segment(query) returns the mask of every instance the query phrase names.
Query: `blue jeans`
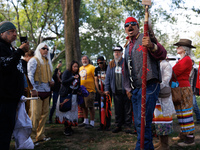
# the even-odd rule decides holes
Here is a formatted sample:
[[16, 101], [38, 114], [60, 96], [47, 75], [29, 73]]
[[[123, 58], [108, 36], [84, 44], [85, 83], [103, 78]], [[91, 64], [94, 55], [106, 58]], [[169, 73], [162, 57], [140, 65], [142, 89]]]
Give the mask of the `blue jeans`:
[[196, 97], [193, 93], [193, 109], [196, 115], [196, 120], [200, 121], [200, 111], [198, 105], [197, 104]]
[[52, 107], [50, 111], [49, 117], [49, 121], [52, 121], [52, 117], [56, 108], [57, 101], [59, 93], [57, 92], [53, 92], [53, 103]]
[[[160, 89], [160, 85], [156, 83], [155, 84], [151, 84], [147, 85], [146, 92], [146, 118], [145, 135], [144, 146], [144, 150], [153, 150], [154, 148], [152, 141], [151, 125], [152, 123], [153, 115], [156, 104], [157, 98], [158, 100], [158, 96]], [[137, 132], [137, 141], [135, 150], [140, 150], [140, 139], [141, 121], [141, 104], [142, 88], [136, 88], [138, 89], [134, 89], [132, 93], [132, 99], [134, 118], [135, 125]]]

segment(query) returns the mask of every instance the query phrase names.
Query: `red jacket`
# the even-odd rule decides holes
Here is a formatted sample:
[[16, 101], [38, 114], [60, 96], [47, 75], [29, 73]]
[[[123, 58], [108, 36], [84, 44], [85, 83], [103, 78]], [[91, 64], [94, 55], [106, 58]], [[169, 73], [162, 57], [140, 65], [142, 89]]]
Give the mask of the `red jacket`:
[[[174, 67], [173, 66], [173, 70], [176, 75], [180, 87], [188, 87], [190, 86], [189, 77], [192, 67], [192, 61], [190, 57], [189, 56], [185, 56], [185, 57], [178, 61]], [[172, 76], [172, 80], [175, 81], [175, 79], [173, 75]]]

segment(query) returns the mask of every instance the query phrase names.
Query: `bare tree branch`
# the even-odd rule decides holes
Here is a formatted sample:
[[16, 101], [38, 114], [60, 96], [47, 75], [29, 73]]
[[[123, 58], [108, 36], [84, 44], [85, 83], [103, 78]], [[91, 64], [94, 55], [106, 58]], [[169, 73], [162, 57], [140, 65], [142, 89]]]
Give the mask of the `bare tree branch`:
[[17, 6], [15, 5], [13, 1], [11, 1], [11, 2], [15, 9], [17, 16], [17, 21], [18, 27], [19, 37], [21, 37], [21, 28], [19, 20], [19, 16], [18, 7], [18, 0], [17, 2]]
[[59, 56], [65, 52], [65, 50], [62, 50], [56, 57], [55, 55], [53, 59], [52, 60], [53, 63]]
[[42, 36], [41, 41], [42, 42], [44, 41], [56, 39], [58, 37], [49, 37], [43, 38]]
[[[45, 24], [47, 21], [48, 16], [47, 16], [49, 9], [50, 5], [50, 1], [47, 2], [47, 6], [46, 13], [44, 15], [45, 21], [44, 19], [44, 24], [42, 26], [39, 34], [39, 38], [40, 40], [41, 36], [43, 30], [45, 26]], [[38, 45], [40, 42], [42, 41], [38, 41]]]
[[[7, 14], [2, 13], [4, 12], [0, 10], [0, 14], [1, 14], [6, 18], [4, 19], [9, 20], [6, 15]], [[2, 19], [2, 21], [3, 21], [3, 20]]]
[[27, 18], [30, 24], [31, 28], [31, 35], [33, 39], [35, 44], [37, 44], [36, 40], [33, 34], [34, 32], [33, 33], [33, 28], [32, 21], [31, 21], [29, 16], [28, 13], [27, 9], [25, 5], [25, 4], [22, 3], [22, 5], [24, 8], [26, 15]]

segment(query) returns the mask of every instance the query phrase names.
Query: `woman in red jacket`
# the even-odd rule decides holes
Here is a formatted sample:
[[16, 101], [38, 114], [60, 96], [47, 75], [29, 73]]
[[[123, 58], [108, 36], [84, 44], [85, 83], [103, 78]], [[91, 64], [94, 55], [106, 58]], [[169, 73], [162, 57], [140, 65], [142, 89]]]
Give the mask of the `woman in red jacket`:
[[[173, 45], [177, 46], [177, 54], [179, 54], [181, 58], [176, 64], [173, 68], [173, 72], [174, 72], [181, 88], [182, 100], [180, 104], [175, 104], [175, 107], [178, 120], [181, 128], [180, 134], [178, 137], [174, 137], [171, 139], [176, 140], [181, 140], [184, 141], [177, 144], [180, 146], [188, 146], [195, 145], [194, 139], [194, 135], [195, 128], [193, 118], [193, 100], [192, 89], [190, 85], [189, 78], [190, 73], [192, 68], [192, 61], [190, 57], [191, 52], [191, 48], [195, 48], [195, 47], [191, 45], [192, 41], [187, 39], [180, 39], [180, 41]], [[175, 81], [175, 78], [173, 74], [172, 80]]]

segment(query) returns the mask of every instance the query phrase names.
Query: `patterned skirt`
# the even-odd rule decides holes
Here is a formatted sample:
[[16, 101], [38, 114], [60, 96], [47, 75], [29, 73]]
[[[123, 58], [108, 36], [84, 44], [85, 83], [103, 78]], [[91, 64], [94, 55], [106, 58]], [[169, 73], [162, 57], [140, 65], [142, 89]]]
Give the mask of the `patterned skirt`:
[[157, 136], [158, 135], [170, 135], [168, 134], [172, 133], [173, 129], [172, 122], [173, 122], [172, 115], [168, 116], [163, 116], [161, 105], [159, 102], [155, 104], [157, 105], [156, 106], [154, 111], [154, 115], [152, 123], [154, 123]]
[[70, 111], [64, 112], [59, 111], [60, 97], [59, 95], [56, 108], [56, 122], [63, 124], [63, 123], [67, 126], [77, 126], [78, 124], [78, 109], [77, 96], [78, 95], [74, 94], [72, 96], [72, 106]]
[[182, 134], [184, 134], [185, 135], [194, 133], [195, 129], [193, 117], [193, 93], [191, 87], [181, 87], [182, 100], [180, 104], [176, 105], [175, 106], [177, 116], [181, 129]]

